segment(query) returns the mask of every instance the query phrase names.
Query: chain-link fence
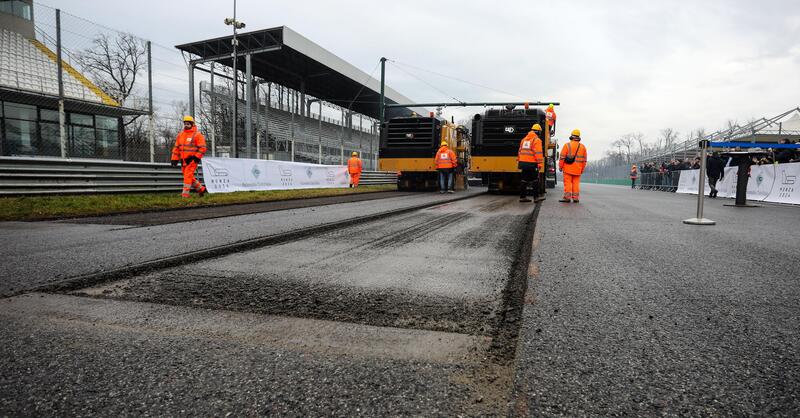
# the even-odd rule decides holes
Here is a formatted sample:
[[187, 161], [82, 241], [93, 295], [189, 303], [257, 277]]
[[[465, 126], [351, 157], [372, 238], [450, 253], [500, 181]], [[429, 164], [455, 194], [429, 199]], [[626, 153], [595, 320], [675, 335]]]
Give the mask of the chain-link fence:
[[151, 113], [148, 83], [150, 43], [133, 35], [120, 32], [41, 4], [18, 2], [31, 11], [15, 15], [17, 25], [2, 28], [2, 61], [0, 65], [0, 82], [2, 106], [2, 155], [81, 157], [111, 159], [149, 160], [149, 132], [138, 127]]
[[[3, 26], [0, 32], [0, 156], [45, 156], [163, 162], [169, 161], [171, 147], [182, 125], [181, 118], [188, 113], [189, 78], [185, 59], [175, 47], [155, 43], [43, 4], [16, 1], [3, 12], [16, 17], [13, 27]], [[213, 90], [208, 75], [199, 77], [194, 88], [200, 101], [196, 114], [199, 127], [213, 145], [212, 152], [220, 156], [231, 156], [232, 122], [236, 120], [238, 156], [340, 164], [354, 151], [359, 152], [368, 170], [377, 167], [378, 138], [375, 120], [349, 113], [334, 105], [309, 97], [302, 101], [298, 92], [276, 84], [261, 81], [257, 84], [249, 146], [245, 136], [245, 109], [242, 91], [236, 118], [232, 118], [232, 69], [218, 64], [216, 71], [230, 77], [217, 79]]]

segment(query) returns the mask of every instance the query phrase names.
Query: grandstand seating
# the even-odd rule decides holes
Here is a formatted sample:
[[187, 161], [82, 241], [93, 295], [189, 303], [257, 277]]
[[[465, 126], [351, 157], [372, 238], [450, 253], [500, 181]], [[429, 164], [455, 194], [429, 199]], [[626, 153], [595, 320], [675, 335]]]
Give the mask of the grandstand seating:
[[[43, 43], [25, 38], [21, 34], [2, 28], [0, 32], [0, 86], [30, 91], [53, 96], [58, 95], [58, 68], [54, 55]], [[103, 98], [93, 91], [96, 87], [75, 77], [71, 72], [65, 69], [63, 73], [64, 93], [66, 97], [100, 103], [104, 103]]]

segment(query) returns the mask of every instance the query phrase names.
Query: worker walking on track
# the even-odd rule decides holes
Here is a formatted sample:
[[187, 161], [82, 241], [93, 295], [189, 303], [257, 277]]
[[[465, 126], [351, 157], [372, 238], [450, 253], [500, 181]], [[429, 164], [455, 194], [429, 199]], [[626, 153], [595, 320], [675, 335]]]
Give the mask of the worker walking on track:
[[206, 193], [206, 189], [195, 177], [195, 172], [197, 167], [207, 150], [205, 138], [198, 130], [192, 116], [184, 116], [183, 121], [184, 129], [177, 136], [175, 145], [172, 150], [171, 161], [172, 166], [181, 165], [183, 176], [182, 198], [189, 198], [191, 189], [197, 191], [201, 197]]
[[454, 172], [457, 165], [457, 158], [454, 152], [450, 150], [446, 141], [442, 141], [435, 157], [435, 162], [436, 168], [439, 174], [439, 179], [440, 193], [454, 193]]
[[638, 177], [638, 169], [636, 165], [637, 164], [633, 164], [630, 171], [631, 187], [632, 189], [635, 188], [636, 181]]
[[555, 125], [557, 117], [553, 104], [549, 104], [545, 113], [546, 117], [547, 124], [549, 128], [549, 133], [552, 137], [555, 133]]
[[542, 129], [538, 123], [533, 125], [531, 129], [525, 137], [521, 140], [518, 151], [518, 167], [521, 171], [520, 202], [529, 202], [532, 200], [527, 197], [527, 188], [532, 185], [534, 201], [538, 202], [545, 199], [538, 195], [538, 186], [539, 166], [544, 163], [544, 158], [542, 142], [538, 135]]
[[363, 169], [363, 165], [362, 161], [358, 156], [358, 152], [352, 152], [351, 157], [348, 161], [347, 168], [348, 166], [348, 172], [350, 176], [350, 187], [353, 188], [358, 187], [360, 179], [361, 174]]
[[560, 154], [559, 167], [563, 174], [564, 192], [564, 197], [558, 202], [571, 202], [578, 203], [580, 198], [580, 177], [584, 171], [587, 161], [587, 151], [585, 146], [581, 142], [581, 133], [579, 129], [574, 129], [569, 139], [571, 140], [563, 146]]

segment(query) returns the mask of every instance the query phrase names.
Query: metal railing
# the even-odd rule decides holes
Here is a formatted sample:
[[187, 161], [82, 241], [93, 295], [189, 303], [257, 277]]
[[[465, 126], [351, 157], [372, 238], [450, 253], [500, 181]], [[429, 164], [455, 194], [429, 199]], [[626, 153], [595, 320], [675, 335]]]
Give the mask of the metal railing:
[[[147, 163], [86, 159], [39, 158], [24, 157], [0, 157], [0, 196], [117, 193], [164, 192], [179, 192], [182, 187], [182, 175], [180, 169], [165, 163]], [[362, 174], [360, 184], [367, 185], [396, 184], [397, 178], [396, 173], [367, 171]], [[198, 167], [198, 176], [202, 176], [202, 169]]]
[[640, 173], [637, 181], [636, 188], [644, 190], [653, 190], [675, 192], [677, 189], [680, 176], [680, 169], [675, 171]]

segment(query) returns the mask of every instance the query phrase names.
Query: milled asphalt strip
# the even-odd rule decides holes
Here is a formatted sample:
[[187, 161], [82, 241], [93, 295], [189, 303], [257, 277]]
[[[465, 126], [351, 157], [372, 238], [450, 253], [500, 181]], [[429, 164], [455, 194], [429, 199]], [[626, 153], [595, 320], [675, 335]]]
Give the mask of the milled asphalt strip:
[[480, 196], [486, 193], [477, 193], [446, 200], [441, 200], [394, 210], [319, 225], [278, 234], [254, 238], [195, 251], [157, 259], [116, 269], [91, 274], [72, 277], [27, 290], [23, 290], [7, 295], [9, 297], [31, 292], [58, 292], [69, 291], [94, 286], [107, 281], [123, 279], [129, 277], [156, 270], [174, 267], [190, 263], [231, 254], [236, 252], [245, 251], [294, 240], [306, 237], [310, 235], [393, 216]]
[[494, 327], [495, 331], [491, 348], [498, 359], [512, 362], [516, 355], [517, 344], [522, 318], [525, 296], [528, 284], [528, 273], [533, 247], [533, 238], [542, 203], [537, 203], [534, 209], [524, 224], [525, 228], [521, 236], [521, 241], [515, 251], [515, 257], [509, 269], [507, 282], [502, 294], [502, 305]]

